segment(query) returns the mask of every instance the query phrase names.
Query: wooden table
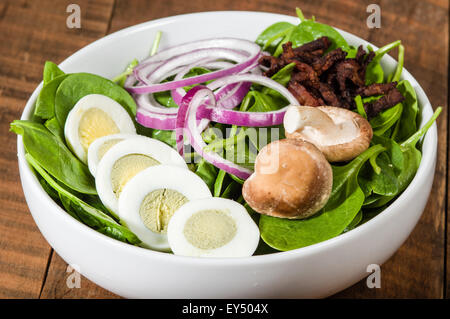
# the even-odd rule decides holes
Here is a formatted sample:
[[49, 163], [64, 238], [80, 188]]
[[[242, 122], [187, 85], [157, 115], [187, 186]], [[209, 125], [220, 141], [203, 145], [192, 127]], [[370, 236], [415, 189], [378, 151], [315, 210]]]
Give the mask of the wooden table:
[[[438, 121], [439, 137], [438, 159], [432, 192], [423, 216], [409, 238], [393, 257], [382, 266], [381, 289], [368, 289], [364, 280], [333, 297], [342, 298], [442, 298], [450, 295], [448, 243], [449, 228], [447, 223], [448, 137], [448, 0], [416, 0], [412, 1], [368, 0], [363, 1], [345, 0], [334, 1], [256, 0], [245, 1], [239, 0], [216, 1], [202, 0], [141, 0], [137, 1], [111, 0], [90, 1], [86, 0], [69, 1], [31, 0], [0, 0], [0, 143], [2, 149], [0, 159], [0, 298], [118, 298], [114, 295], [82, 277], [80, 289], [68, 289], [66, 283], [68, 276], [66, 263], [57, 255], [40, 234], [30, 214], [24, 198], [19, 179], [16, 154], [16, 136], [8, 131], [10, 122], [19, 117], [27, 100], [42, 78], [42, 68], [45, 61], [50, 60], [58, 63], [82, 47], [112, 32], [142, 22], [163, 17], [192, 12], [223, 10], [245, 10], [273, 12], [294, 15], [295, 6], [300, 6], [306, 16], [316, 15], [317, 19], [355, 34], [379, 46], [398, 39], [402, 40], [406, 50], [405, 66], [422, 85], [433, 106], [443, 105], [444, 109]], [[366, 7], [374, 1], [381, 6], [381, 29], [369, 29], [366, 25]], [[66, 8], [72, 2], [81, 6], [81, 29], [67, 29], [66, 24]]]

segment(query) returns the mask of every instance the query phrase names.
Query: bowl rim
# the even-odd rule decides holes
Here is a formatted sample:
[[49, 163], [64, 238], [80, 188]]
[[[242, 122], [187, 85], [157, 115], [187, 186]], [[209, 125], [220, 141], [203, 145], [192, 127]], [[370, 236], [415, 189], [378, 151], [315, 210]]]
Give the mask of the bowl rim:
[[[429, 147], [428, 152], [423, 152], [420, 166], [413, 179], [406, 189], [384, 210], [367, 222], [345, 233], [316, 244], [288, 251], [282, 251], [269, 254], [235, 258], [202, 258], [176, 255], [168, 253], [151, 250], [125, 243], [102, 234], [75, 219], [53, 201], [43, 188], [24, 157], [25, 151], [21, 136], [17, 135], [17, 152], [19, 167], [26, 167], [26, 170], [19, 169], [23, 178], [33, 183], [30, 188], [35, 189], [45, 205], [52, 207], [48, 212], [52, 214], [58, 214], [65, 222], [70, 223], [81, 233], [101, 241], [106, 245], [114, 246], [115, 248], [127, 250], [131, 253], [137, 254], [144, 258], [157, 258], [199, 266], [210, 266], [214, 265], [231, 266], [254, 265], [268, 263], [276, 263], [316, 254], [328, 249], [332, 249], [347, 242], [355, 240], [365, 232], [375, 228], [396, 213], [402, 213], [395, 210], [402, 200], [409, 196], [413, 188], [419, 186], [422, 179], [427, 178], [424, 173], [430, 165], [434, 165], [437, 147], [437, 126], [435, 122], [428, 131], [423, 142], [423, 147]], [[146, 28], [175, 22], [179, 20], [193, 18], [200, 15], [256, 15], [276, 17], [289, 22], [298, 23], [297, 17], [281, 14], [256, 11], [206, 11], [208, 12], [190, 13], [171, 16], [136, 24], [107, 35], [83, 47], [65, 59], [59, 66], [63, 68], [71, 59], [95, 49], [110, 41], [114, 41], [122, 36], [128, 35]], [[401, 79], [409, 79], [416, 92], [422, 121], [421, 126], [428, 118], [423, 118], [424, 111], [432, 114], [433, 110], [428, 98], [417, 80], [403, 67]], [[36, 100], [43, 85], [41, 81], [27, 101], [21, 116], [22, 120], [29, 119]], [[350, 33], [334, 27], [345, 38], [352, 37], [364, 45], [370, 45], [375, 51], [378, 47], [359, 37]], [[395, 60], [387, 54], [382, 59], [382, 61], [389, 59]]]

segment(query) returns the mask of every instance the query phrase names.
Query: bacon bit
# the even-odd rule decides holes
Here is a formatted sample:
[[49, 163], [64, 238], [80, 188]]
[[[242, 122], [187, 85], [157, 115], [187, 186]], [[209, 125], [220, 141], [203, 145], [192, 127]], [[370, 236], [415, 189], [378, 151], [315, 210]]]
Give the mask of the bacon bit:
[[259, 59], [259, 63], [269, 69], [263, 74], [269, 77], [273, 75], [285, 66], [294, 62], [295, 66], [288, 87], [289, 91], [293, 94], [302, 105], [314, 106], [327, 105], [351, 109], [355, 107], [354, 98], [358, 95], [365, 97], [377, 95], [385, 95], [379, 99], [364, 105], [368, 117], [372, 118], [382, 111], [395, 105], [405, 99], [396, 88], [397, 82], [365, 85], [365, 74], [368, 66], [375, 56], [373, 51], [367, 53], [360, 44], [354, 58], [346, 58], [348, 53], [339, 48], [324, 54], [331, 45], [329, 37], [322, 37], [296, 48], [292, 48], [292, 43], [288, 42], [282, 45], [283, 51], [278, 58], [271, 56], [264, 56]]
[[367, 117], [369, 120], [374, 117], [379, 113], [387, 109], [396, 105], [401, 102], [405, 99], [403, 95], [395, 88], [390, 89], [385, 95], [378, 99], [372, 102], [364, 104], [364, 107]]
[[397, 82], [392, 82], [390, 83], [385, 83], [387, 84], [381, 83], [375, 83], [365, 87], [360, 88], [357, 90], [357, 94], [362, 96], [360, 97], [365, 97], [377, 95], [381, 95], [385, 94], [397, 86]]
[[297, 82], [293, 81], [291, 81], [288, 86], [288, 89], [294, 96], [299, 102], [302, 105], [315, 106], [319, 106], [324, 105], [324, 103], [322, 99], [316, 97], [310, 92], [302, 85]]

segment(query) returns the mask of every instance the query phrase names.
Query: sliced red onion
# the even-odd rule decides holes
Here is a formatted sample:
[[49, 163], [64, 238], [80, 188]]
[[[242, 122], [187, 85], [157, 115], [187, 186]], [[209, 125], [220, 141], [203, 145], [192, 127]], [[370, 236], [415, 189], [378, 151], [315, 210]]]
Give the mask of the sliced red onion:
[[227, 48], [234, 49], [238, 48], [242, 51], [257, 50], [259, 53], [260, 49], [256, 44], [250, 41], [236, 38], [214, 38], [210, 39], [205, 39], [186, 43], [179, 45], [174, 46], [160, 51], [152, 56], [147, 58], [140, 63], [145, 64], [165, 61], [175, 56], [181, 55], [198, 49], [213, 48]]
[[[177, 150], [182, 156], [184, 152], [183, 144], [184, 146], [183, 139], [187, 113], [190, 107], [203, 104], [205, 102], [205, 98], [209, 96], [209, 102], [213, 105], [217, 104], [213, 92], [204, 86], [195, 86], [184, 96], [180, 105], [176, 119], [176, 129], [175, 127], [176, 139]], [[195, 125], [197, 128], [197, 119], [195, 119]]]
[[[158, 66], [146, 79], [141, 74], [140, 78], [146, 85], [137, 86], [128, 88], [131, 93], [143, 94], [171, 90], [181, 87], [188, 86], [205, 82], [224, 76], [239, 72], [246, 68], [248, 62], [245, 62], [245, 56], [233, 50], [227, 49], [203, 49], [199, 50], [193, 51], [185, 55], [175, 57]], [[213, 57], [216, 59], [225, 59], [239, 62], [234, 66], [224, 70], [220, 70], [192, 77], [160, 83], [159, 82], [168, 77], [168, 75], [181, 66], [188, 65], [202, 59], [207, 58], [208, 57]]]
[[237, 111], [221, 108], [201, 107], [198, 112], [198, 115], [203, 118], [206, 118], [214, 122], [225, 124], [240, 126], [253, 127], [260, 127], [273, 126], [282, 124], [286, 108], [281, 109], [276, 111], [266, 112], [245, 112]]
[[129, 75], [128, 75], [124, 83], [124, 87], [127, 87], [132, 86], [138, 81], [134, 74], [133, 73]]
[[[159, 84], [154, 85], [170, 89], [173, 87], [166, 87], [166, 85], [170, 85], [174, 83], [182, 84], [184, 86], [196, 84], [213, 79], [217, 74], [211, 77], [211, 74], [219, 72], [227, 72], [233, 68], [222, 70], [183, 79], [183, 78], [174, 80], [169, 82], [160, 83], [159, 82], [163, 80], [173, 73], [186, 72], [194, 67], [206, 62], [210, 62], [216, 59], [224, 58], [238, 62], [243, 61], [246, 57], [242, 54], [232, 50], [226, 49], [203, 49], [203, 52], [191, 52], [189, 56], [182, 56], [176, 57], [160, 66], [149, 76], [148, 81]], [[163, 113], [172, 114], [177, 112], [177, 110], [163, 107], [157, 103], [147, 94], [142, 94], [137, 97], [137, 102], [148, 110], [158, 113]], [[134, 92], [136, 88], [141, 88], [145, 86], [126, 88], [130, 91]], [[175, 102], [180, 103], [178, 97], [175, 95]], [[193, 57], [197, 59], [195, 61], [191, 61]], [[189, 64], [183, 67], [187, 63]]]
[[[182, 106], [180, 106], [180, 110], [187, 111], [184, 115], [184, 126], [185, 132], [189, 138], [191, 144], [195, 151], [207, 161], [218, 168], [236, 176], [242, 179], [247, 179], [252, 173], [252, 171], [246, 168], [240, 166], [224, 158], [212, 151], [205, 151], [206, 144], [203, 140], [199, 129], [197, 125], [197, 112], [206, 98], [214, 101], [214, 95], [212, 91], [206, 87], [202, 86], [196, 86], [187, 93], [186, 96], [190, 95], [188, 99], [183, 98]], [[188, 94], [196, 88], [193, 95]], [[182, 143], [183, 136], [181, 136], [181, 141]]]
[[[225, 38], [221, 39], [206, 40], [194, 42], [197, 46], [190, 43], [178, 47], [192, 48], [188, 51], [169, 49], [165, 50], [149, 58], [145, 62], [149, 66], [142, 68], [138, 68], [135, 75], [139, 79], [148, 85], [137, 86], [128, 88], [129, 92], [140, 94], [151, 93], [170, 90], [182, 87], [201, 83], [224, 76], [237, 73], [257, 62], [260, 50], [259, 46], [252, 42], [246, 40]], [[216, 56], [226, 59], [238, 62], [237, 64], [229, 68], [193, 77], [162, 83], [158, 82], [167, 77], [167, 73], [180, 66], [186, 65], [203, 58]], [[144, 69], [150, 72], [148, 77], [141, 73]], [[151, 63], [159, 62], [164, 61], [155, 68]], [[204, 47], [202, 45], [210, 44], [210, 46]], [[233, 49], [237, 47], [241, 49], [239, 50]], [[246, 51], [244, 55], [241, 50]], [[242, 59], [243, 55], [246, 58]]]
[[176, 126], [176, 116], [156, 113], [149, 111], [141, 107], [138, 107], [136, 117], [137, 122], [142, 125], [142, 126], [160, 130], [174, 130]]
[[[243, 62], [248, 58], [248, 54], [243, 53], [238, 50], [223, 48], [207, 48], [203, 49], [195, 50], [186, 54], [174, 57], [164, 62], [157, 67], [144, 78], [144, 83], [149, 84], [156, 84], [160, 81], [166, 78], [168, 73], [172, 70], [181, 67], [199, 64], [203, 61], [212, 61], [221, 59], [233, 61], [238, 63]], [[171, 82], [177, 82], [184, 79], [181, 77]], [[202, 82], [193, 82], [188, 85], [196, 84]]]
[[229, 109], [232, 109], [241, 103], [241, 102], [248, 92], [251, 86], [251, 82], [242, 82], [228, 85], [221, 88], [215, 93], [217, 101], [217, 107]]
[[[281, 109], [276, 111], [268, 112], [246, 112], [236, 111], [228, 109], [216, 107], [212, 107], [201, 105], [197, 113], [198, 119], [205, 119], [224, 124], [252, 127], [257, 127], [272, 126], [282, 124], [285, 111], [287, 107]], [[219, 79], [211, 83], [208, 88], [212, 90], [216, 87], [220, 87], [235, 83], [248, 82], [260, 84], [277, 91], [286, 98], [289, 104], [297, 105], [299, 104], [295, 97], [282, 85], [271, 79], [263, 76], [250, 74], [239, 74]], [[142, 113], [140, 118], [142, 122], [138, 119], [138, 122], [145, 126], [150, 125], [150, 127], [157, 128], [152, 126], [153, 117], [156, 125], [167, 127], [166, 129], [175, 129], [176, 119], [176, 114], [165, 114], [164, 117], [156, 115], [159, 113], [149, 112], [151, 119], [144, 119]], [[162, 126], [158, 122], [164, 118], [168, 123]], [[144, 109], [139, 105], [138, 111]], [[178, 111], [178, 109], [172, 108], [173, 109]]]
[[[218, 102], [217, 106], [231, 109], [237, 106], [242, 100], [248, 92], [251, 86], [251, 82], [235, 83], [214, 89], [218, 89], [215, 92], [216, 99]], [[183, 88], [179, 88], [171, 91], [172, 97], [176, 104], [180, 105], [182, 98], [186, 93]], [[254, 64], [249, 67], [243, 70], [242, 73], [250, 72], [255, 73], [261, 70], [257, 69], [258, 64]], [[188, 71], [185, 70], [177, 75], [178, 79], [183, 77]], [[207, 87], [211, 87], [208, 84]], [[174, 79], [177, 80], [177, 78]]]
[[[162, 62], [153, 62], [143, 63], [141, 62], [140, 64], [133, 69], [133, 73], [136, 78], [137, 79], [141, 82], [141, 86], [145, 84], [145, 76], [150, 73], [154, 71], [156, 68], [162, 64]], [[134, 87], [134, 84], [133, 86], [128, 87], [126, 88]]]
[[[225, 109], [223, 108], [207, 108], [201, 109], [201, 116], [209, 119], [214, 122], [240, 126], [257, 127], [278, 125], [283, 123], [284, 114], [287, 107], [285, 107], [279, 110], [270, 112], [243, 112]], [[285, 97], [289, 104], [297, 105], [299, 104], [296, 98], [283, 86], [277, 82], [269, 78], [260, 75], [248, 74], [238, 74], [219, 79], [209, 84], [208, 87], [213, 90], [218, 87], [221, 87], [235, 83], [246, 82], [256, 83], [275, 90]]]
[[[223, 61], [214, 61], [216, 59], [206, 58], [200, 60], [195, 63], [186, 66], [181, 70], [177, 74], [173, 81], [181, 80], [192, 68], [199, 67], [203, 67], [220, 66], [216, 69], [220, 69], [229, 68], [235, 64], [229, 62]], [[177, 105], [180, 105], [182, 100], [186, 93], [186, 91], [181, 87], [171, 91], [172, 98]]]

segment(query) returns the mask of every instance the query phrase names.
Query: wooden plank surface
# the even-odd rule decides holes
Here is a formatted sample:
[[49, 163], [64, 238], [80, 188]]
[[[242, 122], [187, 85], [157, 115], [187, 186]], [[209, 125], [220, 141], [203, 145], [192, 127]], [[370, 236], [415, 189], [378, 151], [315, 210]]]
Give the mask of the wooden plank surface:
[[28, 98], [42, 79], [42, 68], [46, 60], [60, 62], [77, 50], [107, 33], [114, 1], [76, 1], [82, 6], [86, 8], [85, 12], [93, 12], [83, 16], [83, 29], [77, 30], [66, 28], [66, 8], [70, 1], [1, 1], [0, 13], [0, 140], [3, 149], [0, 158], [0, 298], [38, 298], [42, 291], [52, 250], [40, 233], [28, 211], [19, 180], [16, 151], [16, 135], [9, 132], [9, 123], [20, 116]]
[[405, 67], [415, 76], [426, 92], [433, 106], [441, 105], [445, 108], [438, 122], [439, 136], [439, 147], [437, 167], [431, 196], [422, 218], [409, 238], [393, 257], [382, 268], [382, 287], [378, 289], [368, 289], [364, 280], [333, 297], [338, 298], [377, 298], [402, 297], [441, 298], [450, 294], [450, 287], [446, 273], [446, 249], [450, 247], [446, 237], [449, 230], [446, 224], [447, 201], [448, 119], [448, 0], [376, 1], [382, 9], [382, 24], [380, 29], [367, 29], [365, 22], [367, 17], [366, 8], [372, 1], [356, 1], [350, 0], [328, 1], [258, 0], [245, 2], [240, 0], [219, 1], [197, 0], [186, 1], [170, 0], [128, 0], [76, 1], [82, 9], [82, 29], [66, 29], [66, 7], [71, 1], [52, 1], [48, 0], [32, 1], [10, 1], [0, 0], [0, 134], [0, 138], [5, 151], [0, 154], [1, 171], [0, 203], [0, 297], [17, 298], [116, 298], [113, 294], [97, 286], [85, 278], [81, 278], [81, 288], [68, 288], [66, 282], [69, 275], [66, 263], [52, 251], [40, 234], [28, 212], [19, 181], [16, 157], [15, 135], [8, 132], [8, 123], [19, 117], [27, 99], [41, 79], [42, 66], [45, 60], [60, 62], [75, 51], [108, 33], [145, 21], [183, 13], [220, 10], [240, 10], [263, 11], [294, 15], [294, 8], [300, 5], [306, 17], [314, 14], [317, 19], [357, 35], [379, 46], [401, 38], [406, 50]]

